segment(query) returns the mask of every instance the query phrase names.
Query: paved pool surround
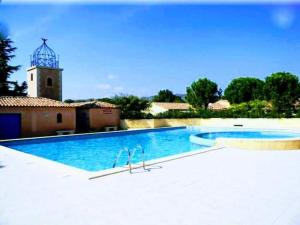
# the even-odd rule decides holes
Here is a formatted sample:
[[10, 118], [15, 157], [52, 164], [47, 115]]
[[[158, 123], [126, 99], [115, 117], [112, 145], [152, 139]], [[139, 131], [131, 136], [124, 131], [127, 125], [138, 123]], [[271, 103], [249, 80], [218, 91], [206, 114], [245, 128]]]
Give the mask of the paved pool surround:
[[281, 225], [300, 225], [300, 178], [300, 151], [247, 151], [231, 149], [222, 149], [162, 163], [148, 167], [149, 170], [137, 169], [132, 174], [126, 172], [91, 180], [86, 179], [80, 172], [60, 167], [53, 166], [53, 162], [32, 157], [26, 157], [20, 152], [6, 150], [0, 150], [0, 180], [6, 185], [0, 185], [0, 224], [5, 225], [105, 225], [164, 225], [168, 224], [175, 225]]
[[216, 140], [216, 142], [215, 146], [229, 147], [234, 148], [244, 149], [255, 150], [300, 150], [300, 138], [284, 139], [269, 140], [263, 139], [265, 140], [259, 139], [248, 139], [228, 138], [220, 138]]
[[199, 144], [216, 147], [221, 147], [241, 149], [252, 150], [300, 150], [300, 136], [291, 138], [274, 139], [248, 138], [217, 138], [214, 140], [204, 138], [196, 136], [197, 135], [193, 135], [190, 137], [190, 141], [194, 143]]

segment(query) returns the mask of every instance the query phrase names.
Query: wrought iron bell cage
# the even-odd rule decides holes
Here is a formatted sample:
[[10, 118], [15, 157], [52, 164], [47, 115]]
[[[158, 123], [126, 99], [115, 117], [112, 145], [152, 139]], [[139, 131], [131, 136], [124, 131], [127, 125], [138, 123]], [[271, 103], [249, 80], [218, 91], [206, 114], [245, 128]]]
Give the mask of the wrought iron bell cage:
[[31, 66], [37, 66], [53, 68], [59, 68], [59, 55], [56, 55], [54, 51], [46, 44], [47, 39], [43, 38], [42, 37], [43, 44], [34, 51], [33, 55], [31, 55]]

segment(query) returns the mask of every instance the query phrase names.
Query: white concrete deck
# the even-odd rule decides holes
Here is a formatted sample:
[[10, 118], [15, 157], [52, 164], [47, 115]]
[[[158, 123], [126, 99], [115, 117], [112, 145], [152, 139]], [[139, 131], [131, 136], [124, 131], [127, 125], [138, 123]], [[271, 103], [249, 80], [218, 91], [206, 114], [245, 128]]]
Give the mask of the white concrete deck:
[[300, 225], [300, 151], [254, 151], [223, 149], [152, 166], [150, 173], [139, 169], [133, 175], [127, 172], [88, 181], [83, 174], [63, 169], [45, 160], [39, 162], [21, 154], [15, 154], [5, 150], [0, 150], [0, 181], [0, 225], [126, 225], [232, 225]]

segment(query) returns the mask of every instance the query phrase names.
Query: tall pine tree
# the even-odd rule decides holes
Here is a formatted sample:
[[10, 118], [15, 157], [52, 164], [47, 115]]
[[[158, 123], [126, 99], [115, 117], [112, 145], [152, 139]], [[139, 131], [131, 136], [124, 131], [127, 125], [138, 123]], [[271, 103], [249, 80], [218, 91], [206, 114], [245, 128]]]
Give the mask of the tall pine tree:
[[27, 83], [24, 81], [20, 86], [17, 81], [10, 81], [9, 79], [11, 75], [15, 72], [19, 70], [20, 66], [15, 66], [9, 65], [9, 61], [16, 56], [13, 54], [17, 47], [13, 47], [13, 41], [3, 35], [0, 34], [0, 96], [24, 96], [28, 93], [26, 93], [27, 87]]

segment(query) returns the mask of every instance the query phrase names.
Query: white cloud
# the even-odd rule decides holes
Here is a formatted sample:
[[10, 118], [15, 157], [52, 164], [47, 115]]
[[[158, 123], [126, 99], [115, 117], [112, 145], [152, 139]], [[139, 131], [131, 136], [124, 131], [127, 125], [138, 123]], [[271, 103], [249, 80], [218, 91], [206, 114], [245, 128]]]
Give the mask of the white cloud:
[[116, 86], [118, 87], [114, 87], [113, 90], [116, 92], [120, 92], [124, 91], [124, 87], [120, 86]]
[[122, 86], [114, 86], [110, 84], [106, 83], [101, 83], [96, 86], [97, 89], [100, 90], [102, 96], [108, 97], [111, 96], [118, 94], [119, 94], [124, 91], [124, 87]]
[[109, 84], [99, 84], [98, 83], [97, 88], [104, 91], [111, 89], [113, 87]]
[[282, 29], [287, 29], [292, 26], [295, 20], [296, 15], [293, 9], [286, 7], [282, 7], [275, 9], [272, 14], [272, 18], [275, 25]]
[[114, 80], [118, 78], [118, 76], [113, 74], [109, 74], [107, 77], [107, 79], [112, 80]]

